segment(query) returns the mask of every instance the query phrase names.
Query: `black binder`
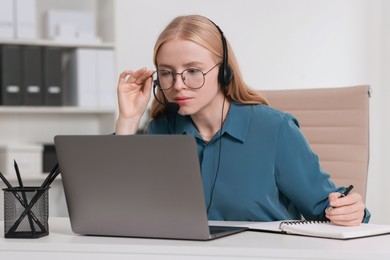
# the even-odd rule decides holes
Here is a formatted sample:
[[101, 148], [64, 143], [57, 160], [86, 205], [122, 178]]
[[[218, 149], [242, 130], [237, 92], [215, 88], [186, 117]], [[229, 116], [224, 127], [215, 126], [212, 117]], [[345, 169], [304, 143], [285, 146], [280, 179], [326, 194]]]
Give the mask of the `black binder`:
[[44, 104], [48, 106], [59, 106], [63, 105], [63, 76], [62, 56], [63, 52], [61, 48], [55, 47], [45, 47], [43, 53], [43, 68], [44, 90]]
[[23, 60], [22, 64], [23, 72], [23, 82], [22, 86], [23, 92], [23, 104], [25, 105], [38, 106], [43, 105], [42, 92], [42, 54], [41, 47], [35, 46], [24, 46], [23, 49]]
[[8, 106], [20, 105], [22, 104], [21, 83], [22, 74], [21, 67], [21, 46], [10, 46], [4, 45], [0, 46], [1, 50], [0, 75], [1, 73], [0, 96], [0, 104], [3, 105], [10, 105]]

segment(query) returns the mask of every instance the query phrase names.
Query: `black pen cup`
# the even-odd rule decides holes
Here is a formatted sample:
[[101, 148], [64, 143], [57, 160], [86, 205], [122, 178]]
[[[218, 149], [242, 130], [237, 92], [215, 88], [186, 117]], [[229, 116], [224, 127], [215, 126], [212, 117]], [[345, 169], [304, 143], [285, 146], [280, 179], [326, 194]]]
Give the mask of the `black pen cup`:
[[37, 238], [45, 236], [49, 234], [48, 218], [49, 216], [49, 203], [48, 188], [34, 187], [25, 187], [21, 188], [8, 188], [4, 189], [4, 238]]

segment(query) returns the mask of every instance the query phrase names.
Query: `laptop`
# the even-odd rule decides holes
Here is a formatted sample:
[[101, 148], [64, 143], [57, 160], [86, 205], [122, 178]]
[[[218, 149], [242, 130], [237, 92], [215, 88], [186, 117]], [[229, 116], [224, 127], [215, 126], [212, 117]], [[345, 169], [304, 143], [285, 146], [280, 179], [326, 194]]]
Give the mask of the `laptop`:
[[74, 233], [85, 235], [114, 236], [198, 240], [209, 240], [243, 231], [247, 228], [239, 227], [209, 227], [207, 215], [196, 143], [194, 137], [185, 135], [129, 135], [125, 136], [105, 135], [61, 135], [54, 138], [57, 157], [61, 171], [62, 181], [72, 229]]

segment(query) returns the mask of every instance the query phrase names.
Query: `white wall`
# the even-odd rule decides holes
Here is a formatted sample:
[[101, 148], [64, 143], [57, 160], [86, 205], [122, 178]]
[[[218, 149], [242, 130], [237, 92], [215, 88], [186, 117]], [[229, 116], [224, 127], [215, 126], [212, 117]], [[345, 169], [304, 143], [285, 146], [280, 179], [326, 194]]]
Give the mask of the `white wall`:
[[384, 45], [385, 35], [389, 44], [389, 26], [390, 4], [385, 0], [246, 0], [237, 1], [215, 0], [200, 0], [196, 1], [170, 0], [161, 1], [157, 0], [117, 0], [115, 9], [117, 60], [118, 73], [127, 68], [135, 69], [145, 66], [153, 69], [152, 56], [154, 43], [159, 33], [171, 19], [178, 15], [198, 13], [207, 16], [219, 25], [232, 45], [247, 83], [256, 89], [274, 89], [349, 86], [359, 84], [370, 84], [374, 90], [371, 100], [370, 123], [370, 134], [371, 146], [367, 201], [367, 205], [373, 214], [372, 222], [383, 223], [390, 223], [390, 210], [386, 209], [390, 204], [386, 198], [390, 197], [390, 189], [386, 188], [390, 180], [386, 173], [390, 168], [390, 162], [386, 162], [383, 155], [390, 151], [389, 138], [383, 134], [389, 132], [390, 126], [384, 123], [389, 110], [386, 100], [390, 97], [390, 91], [384, 87], [390, 83], [390, 76], [384, 76], [390, 61], [389, 47]]
[[[383, 156], [383, 165], [382, 169], [383, 177], [383, 190], [387, 191], [382, 194], [384, 198], [389, 198], [390, 191], [389, 187], [390, 181], [390, 162], [389, 158], [390, 150], [390, 139], [388, 135], [390, 132], [390, 119], [389, 121], [390, 104], [389, 100], [390, 96], [390, 1], [383, 0], [383, 6], [384, 28], [383, 33], [384, 37], [383, 44], [384, 47], [383, 52], [383, 86], [382, 84], [383, 91], [382, 100], [383, 106], [382, 110], [383, 133], [382, 144], [383, 142], [382, 150], [380, 151]], [[383, 207], [386, 212], [387, 219], [390, 219], [390, 203], [387, 199], [387, 202]]]

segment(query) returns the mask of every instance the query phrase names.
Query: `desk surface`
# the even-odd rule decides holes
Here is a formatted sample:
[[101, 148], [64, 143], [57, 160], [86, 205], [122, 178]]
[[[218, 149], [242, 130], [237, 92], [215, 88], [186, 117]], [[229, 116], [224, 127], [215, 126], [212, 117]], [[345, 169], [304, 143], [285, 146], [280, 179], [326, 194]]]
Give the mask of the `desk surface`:
[[248, 231], [206, 242], [200, 241], [192, 241], [157, 239], [145, 239], [110, 237], [84, 236], [76, 235], [71, 232], [69, 218], [51, 218], [49, 222], [50, 232], [48, 236], [37, 239], [4, 239], [4, 224], [0, 221], [0, 259], [31, 259], [69, 259], [73, 256], [77, 259], [131, 259], [225, 259], [330, 259], [390, 259], [390, 235], [343, 241], [329, 239], [315, 238], [278, 234]]

